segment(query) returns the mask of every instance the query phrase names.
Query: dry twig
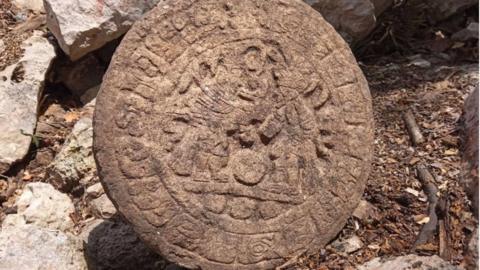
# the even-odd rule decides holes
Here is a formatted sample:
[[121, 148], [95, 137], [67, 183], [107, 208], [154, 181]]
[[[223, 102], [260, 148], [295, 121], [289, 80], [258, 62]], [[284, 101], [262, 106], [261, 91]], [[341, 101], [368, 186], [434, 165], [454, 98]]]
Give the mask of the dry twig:
[[417, 175], [419, 180], [422, 184], [424, 191], [427, 195], [429, 204], [428, 208], [429, 222], [424, 224], [412, 248], [412, 252], [419, 246], [425, 244], [433, 237], [437, 229], [438, 219], [436, 209], [438, 202], [438, 195], [437, 197], [438, 190], [434, 182], [434, 178], [427, 168], [423, 165], [419, 165], [417, 168]]
[[414, 145], [418, 145], [424, 142], [425, 142], [425, 140], [421, 132], [419, 127], [416, 122], [413, 112], [409, 109], [404, 113], [403, 117], [406, 124], [407, 129], [411, 138], [411, 140]]

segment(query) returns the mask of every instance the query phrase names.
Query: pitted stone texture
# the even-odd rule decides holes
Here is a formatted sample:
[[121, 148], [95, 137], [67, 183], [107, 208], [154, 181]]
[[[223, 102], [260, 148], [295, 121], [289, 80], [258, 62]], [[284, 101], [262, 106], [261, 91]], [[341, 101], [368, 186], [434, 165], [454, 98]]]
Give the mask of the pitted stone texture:
[[70, 216], [74, 213], [75, 209], [71, 199], [66, 195], [56, 190], [51, 184], [37, 182], [26, 185], [21, 196], [18, 199], [15, 204], [18, 213], [7, 215], [2, 225], [12, 227], [16, 227], [27, 224], [32, 224], [40, 227], [63, 231], [67, 231], [72, 229], [74, 225], [73, 221]]
[[303, 2], [294, 0], [229, 0], [177, 1], [172, 0], [160, 5], [135, 25], [122, 42], [107, 73], [98, 98], [94, 122], [94, 149], [100, 176], [112, 201], [133, 226], [143, 240], [169, 260], [190, 268], [215, 269], [267, 269], [283, 264], [303, 252], [309, 253], [323, 246], [337, 234], [360, 200], [369, 171], [373, 137], [371, 102], [367, 84], [346, 44], [316, 12]]

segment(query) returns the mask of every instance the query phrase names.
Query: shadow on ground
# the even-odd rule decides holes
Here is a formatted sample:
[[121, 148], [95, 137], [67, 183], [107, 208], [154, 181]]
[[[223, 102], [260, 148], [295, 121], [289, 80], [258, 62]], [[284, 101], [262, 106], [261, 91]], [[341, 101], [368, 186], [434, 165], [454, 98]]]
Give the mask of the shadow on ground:
[[84, 233], [84, 243], [85, 257], [88, 265], [88, 269], [93, 270], [153, 270], [181, 270], [185, 269], [170, 263], [163, 258], [152, 251], [138, 238], [131, 226], [124, 222], [118, 215], [110, 219], [96, 221], [87, 228]]

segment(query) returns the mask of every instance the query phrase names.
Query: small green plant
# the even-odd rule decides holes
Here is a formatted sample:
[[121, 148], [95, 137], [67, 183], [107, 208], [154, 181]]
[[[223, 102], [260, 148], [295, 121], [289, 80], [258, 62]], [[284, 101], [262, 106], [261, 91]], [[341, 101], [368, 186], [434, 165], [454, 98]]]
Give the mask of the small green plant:
[[38, 148], [40, 147], [40, 143], [43, 138], [43, 137], [36, 135], [27, 133], [22, 129], [20, 129], [20, 131], [22, 135], [31, 137], [32, 141], [32, 143], [36, 146], [34, 147]]

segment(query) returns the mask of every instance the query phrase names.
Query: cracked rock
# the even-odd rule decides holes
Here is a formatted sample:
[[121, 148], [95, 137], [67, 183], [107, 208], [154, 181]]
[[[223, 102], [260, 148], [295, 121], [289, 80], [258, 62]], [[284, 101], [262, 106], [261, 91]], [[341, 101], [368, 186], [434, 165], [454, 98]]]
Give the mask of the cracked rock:
[[63, 231], [67, 231], [73, 228], [74, 224], [70, 216], [75, 211], [74, 206], [71, 200], [67, 195], [55, 190], [55, 188], [49, 184], [37, 182], [26, 185], [21, 195], [15, 203], [17, 210], [16, 214], [7, 215], [3, 223], [3, 227], [18, 227], [27, 224], [32, 224], [39, 227]]
[[11, 165], [23, 159], [28, 152], [37, 121], [37, 109], [40, 95], [44, 86], [45, 77], [55, 56], [54, 48], [40, 31], [35, 31], [33, 35], [21, 44], [25, 51], [23, 56], [17, 63], [10, 66], [0, 72], [0, 168], [0, 173], [4, 173], [9, 169]]

